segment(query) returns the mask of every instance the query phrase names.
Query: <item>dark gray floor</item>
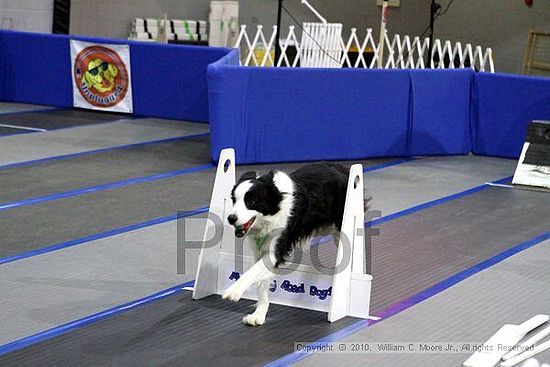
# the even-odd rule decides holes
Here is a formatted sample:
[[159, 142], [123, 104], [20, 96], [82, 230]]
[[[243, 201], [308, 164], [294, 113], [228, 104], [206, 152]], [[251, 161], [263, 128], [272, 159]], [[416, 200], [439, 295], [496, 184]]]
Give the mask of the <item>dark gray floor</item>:
[[71, 190], [123, 180], [193, 167], [210, 163], [209, 154], [209, 139], [205, 136], [200, 136], [162, 143], [150, 144], [117, 149], [60, 160], [47, 161], [36, 164], [0, 170], [0, 183], [2, 187], [0, 194], [0, 203], [4, 203], [63, 192]]
[[[0, 115], [0, 124], [14, 125], [24, 127], [51, 130], [70, 127], [74, 127], [105, 122], [110, 122], [122, 119], [127, 119], [132, 118], [131, 115], [103, 112], [90, 111], [74, 109], [55, 109], [50, 111], [43, 111], [35, 112], [31, 111], [22, 113]], [[32, 132], [28, 130], [18, 130], [24, 132]]]
[[373, 285], [371, 299], [371, 309], [374, 314], [398, 301], [409, 297], [430, 286], [446, 278], [497, 254], [512, 246], [523, 242], [549, 230], [550, 206], [550, 194], [498, 188], [491, 188], [481, 192], [393, 220], [380, 226], [380, 237], [373, 237], [372, 250], [372, 265]]
[[[76, 360], [85, 361], [85, 365], [196, 365], [199, 360], [201, 365], [221, 366], [262, 365], [293, 351], [293, 341], [312, 341], [352, 321], [348, 319], [336, 324], [329, 324], [324, 321], [325, 314], [290, 308], [274, 307], [268, 318], [266, 326], [259, 328], [249, 328], [240, 324], [240, 319], [250, 303], [245, 301], [235, 305], [223, 302], [217, 296], [203, 301], [191, 301], [188, 293], [167, 298], [53, 339], [4, 356], [0, 360], [1, 365], [31, 366], [39, 361], [41, 365], [66, 365]], [[491, 188], [472, 195], [406, 216], [380, 225], [380, 237], [373, 241], [373, 287], [371, 308], [374, 312], [420, 291], [495, 254], [547, 231], [550, 214], [550, 197], [544, 193], [495, 188]]]
[[146, 306], [138, 308], [90, 326], [39, 344], [0, 357], [0, 366], [61, 366], [65, 365], [106, 366], [248, 366], [261, 365], [280, 356], [282, 350], [292, 350], [295, 340], [315, 340], [357, 320], [348, 317], [335, 323], [327, 323], [325, 313], [273, 305], [270, 309], [270, 327], [257, 328], [247, 327], [240, 322], [244, 314], [251, 313], [253, 302], [245, 300], [235, 304], [223, 301], [219, 296], [212, 296], [199, 301], [192, 301], [190, 292], [184, 292]]
[[9, 135], [22, 134], [31, 133], [34, 131], [28, 130], [15, 128], [5, 127], [0, 127], [0, 136], [5, 135]]
[[[356, 343], [370, 343], [375, 351], [378, 343], [395, 343], [410, 342], [415, 344], [422, 343], [452, 343], [459, 346], [463, 343], [480, 345], [487, 340], [504, 324], [519, 324], [537, 314], [548, 314], [550, 307], [550, 239], [533, 247], [515, 255], [398, 314], [380, 323], [362, 329], [341, 340]], [[337, 354], [315, 354], [298, 363], [297, 366], [380, 366], [403, 367], [417, 366], [428, 367], [459, 367], [473, 353], [459, 349], [454, 353], [375, 353]], [[550, 349], [534, 357], [540, 362], [550, 363]]]
[[[2, 244], [0, 248], [0, 258], [9, 256], [64, 242], [110, 230], [174, 214], [179, 211], [192, 210], [209, 204], [215, 169], [211, 169], [160, 180], [137, 184], [114, 189], [89, 193], [73, 197], [0, 211], [0, 225], [3, 229]], [[198, 149], [193, 150], [190, 156], [182, 157], [182, 161], [202, 159], [204, 146]], [[253, 169], [267, 169], [274, 166], [243, 166], [242, 171]], [[277, 169], [290, 169], [300, 166], [300, 164], [288, 164], [284, 165], [276, 165]], [[388, 160], [361, 161], [366, 166], [375, 165]], [[116, 175], [118, 171], [116, 167], [108, 170]], [[43, 187], [47, 189], [48, 185], [44, 182]], [[72, 185], [69, 180], [65, 185]], [[34, 174], [32, 169], [29, 174]], [[17, 188], [13, 187], [16, 193]]]

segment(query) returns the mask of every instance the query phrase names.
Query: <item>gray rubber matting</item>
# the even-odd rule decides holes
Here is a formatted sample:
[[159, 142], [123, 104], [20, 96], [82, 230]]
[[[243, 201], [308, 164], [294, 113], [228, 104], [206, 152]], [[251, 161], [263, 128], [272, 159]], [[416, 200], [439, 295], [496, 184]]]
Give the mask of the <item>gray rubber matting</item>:
[[[75, 247], [71, 247], [2, 265], [2, 276], [0, 280], [0, 292], [8, 301], [3, 303], [0, 315], [0, 344], [39, 332], [154, 293], [192, 279], [195, 275], [198, 250], [187, 250], [186, 263], [186, 275], [177, 275], [175, 256], [177, 230], [175, 220], [134, 231], [87, 242]], [[486, 157], [467, 156], [463, 157], [430, 157], [365, 173], [369, 194], [375, 196], [372, 207], [387, 215], [432, 200], [462, 191], [514, 173], [513, 161]], [[193, 220], [191, 229], [197, 229], [194, 241], [202, 238], [203, 222]], [[239, 171], [251, 167], [238, 167]]]
[[0, 136], [6, 135], [14, 135], [21, 134], [32, 133], [33, 131], [21, 129], [5, 127], [0, 127]]
[[63, 128], [80, 126], [105, 122], [110, 122], [123, 119], [127, 120], [133, 117], [127, 114], [122, 114], [103, 112], [72, 109], [55, 109], [50, 111], [42, 111], [34, 112], [30, 111], [25, 113], [9, 114], [4, 115], [0, 114], [0, 124], [4, 124], [35, 128], [39, 128], [47, 130], [51, 130]]
[[52, 110], [57, 108], [49, 106], [41, 105], [29, 104], [9, 102], [0, 102], [0, 114], [11, 114], [15, 113], [28, 112], [42, 110]]
[[[312, 335], [312, 331], [330, 325], [323, 321], [325, 315], [319, 312], [314, 320], [299, 314], [304, 310], [286, 308], [268, 315], [268, 323], [262, 328], [254, 329], [240, 325], [246, 302], [241, 302], [236, 305], [221, 302], [218, 297], [196, 302], [182, 302], [182, 296], [178, 295], [142, 307], [53, 339], [7, 355], [0, 359], [1, 364], [24, 366], [39, 362], [43, 365], [68, 364], [72, 361], [85, 361], [85, 365], [196, 365], [197, 361], [212, 365], [261, 365], [291, 352], [295, 341], [313, 341], [331, 331], [324, 329], [321, 335]], [[403, 217], [380, 226], [381, 238], [373, 242], [373, 276], [372, 310], [376, 310], [403, 299], [495, 254], [548, 230], [548, 219], [550, 215], [550, 196], [541, 193], [495, 188], [490, 189]], [[220, 309], [230, 310], [231, 314], [220, 314]]]
[[[361, 330], [341, 340], [351, 342], [369, 342], [375, 350], [377, 343], [416, 343], [465, 343], [478, 345], [487, 340], [505, 323], [519, 324], [539, 313], [546, 314], [550, 313], [550, 239], [475, 275], [431, 298], [380, 323]], [[471, 352], [455, 353], [408, 353], [376, 354], [371, 353], [353, 354], [318, 354], [310, 356], [297, 364], [299, 366], [390, 366], [401, 367], [418, 366], [429, 367], [452, 366], [461, 367], [463, 362], [470, 356]], [[534, 357], [540, 362], [550, 363], [550, 349]]]
[[161, 143], [134, 146], [112, 150], [60, 160], [54, 160], [4, 170], [0, 170], [0, 184], [2, 188], [0, 195], [0, 204], [35, 197], [54, 194], [71, 190], [139, 177], [151, 175], [198, 166], [210, 163], [209, 154], [209, 139], [206, 135]]
[[326, 314], [302, 309], [296, 309], [275, 305], [270, 306], [270, 327], [253, 328], [244, 326], [241, 322], [242, 316], [253, 311], [254, 302], [246, 300], [236, 303], [224, 302], [217, 296], [211, 296], [199, 301], [192, 301], [191, 292], [186, 291], [176, 295], [93, 324], [88, 327], [1, 357], [0, 362], [1, 366], [33, 366], [37, 363], [41, 366], [79, 365], [92, 366], [242, 366], [261, 365], [280, 356], [282, 350], [292, 349], [294, 340], [319, 338], [353, 322], [358, 319], [347, 318], [335, 323], [326, 323]]
[[185, 135], [208, 132], [208, 126], [204, 124], [157, 119], [145, 119], [121, 120], [88, 125], [67, 129], [60, 129], [51, 131], [29, 134], [19, 134], [12, 136], [5, 136], [0, 139], [0, 166], [71, 154], [80, 153], [132, 144], [155, 141]]
[[[169, 178], [102, 191], [94, 192], [78, 196], [0, 211], [0, 224], [3, 229], [2, 247], [0, 247], [0, 258], [9, 256], [68, 241], [117, 228], [175, 214], [179, 211], [186, 211], [209, 205], [215, 169], [212, 169]], [[302, 164], [276, 165], [278, 169], [290, 170]], [[381, 163], [388, 160], [361, 161], [365, 167]], [[239, 169], [245, 170], [266, 168], [270, 166], [246, 166]]]

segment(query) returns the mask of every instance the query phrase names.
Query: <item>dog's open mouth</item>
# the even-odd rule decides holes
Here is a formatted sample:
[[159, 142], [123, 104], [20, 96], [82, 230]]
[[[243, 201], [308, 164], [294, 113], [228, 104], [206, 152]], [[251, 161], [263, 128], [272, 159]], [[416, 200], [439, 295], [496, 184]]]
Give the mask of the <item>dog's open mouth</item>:
[[235, 236], [241, 238], [239, 237], [243, 237], [247, 232], [254, 222], [256, 217], [252, 217], [250, 220], [243, 225], [241, 226], [236, 226], [235, 229]]

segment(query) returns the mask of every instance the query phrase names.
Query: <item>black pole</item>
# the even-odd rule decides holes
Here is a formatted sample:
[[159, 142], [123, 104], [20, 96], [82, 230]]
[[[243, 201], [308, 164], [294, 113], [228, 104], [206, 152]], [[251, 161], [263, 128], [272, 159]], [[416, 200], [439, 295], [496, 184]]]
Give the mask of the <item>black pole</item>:
[[277, 23], [276, 37], [275, 44], [275, 55], [274, 66], [276, 66], [281, 54], [280, 41], [281, 18], [282, 14], [282, 8], [283, 0], [278, 0], [278, 4]]
[[436, 16], [441, 7], [440, 3], [436, 3], [436, 0], [431, 0], [430, 11], [429, 37], [429, 44], [427, 60], [426, 66], [428, 69], [431, 58], [433, 46], [434, 27], [435, 23]]

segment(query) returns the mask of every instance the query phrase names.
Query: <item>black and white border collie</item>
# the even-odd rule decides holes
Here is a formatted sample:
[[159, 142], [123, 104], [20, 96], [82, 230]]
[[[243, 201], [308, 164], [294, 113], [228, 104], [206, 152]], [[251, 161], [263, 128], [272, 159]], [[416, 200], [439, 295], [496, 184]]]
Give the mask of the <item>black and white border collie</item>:
[[269, 305], [268, 290], [277, 268], [285, 263], [295, 247], [308, 243], [311, 237], [333, 232], [336, 243], [341, 227], [346, 196], [349, 169], [338, 164], [328, 163], [318, 163], [307, 165], [289, 174], [276, 170], [260, 176], [253, 172], [246, 172], [239, 179], [232, 191], [233, 210], [226, 220], [235, 227], [236, 237], [250, 236], [257, 245], [256, 263], [222, 294], [222, 298], [237, 302], [251, 285], [257, 284], [258, 301], [255, 311], [242, 319], [244, 324], [256, 326], [264, 324]]

